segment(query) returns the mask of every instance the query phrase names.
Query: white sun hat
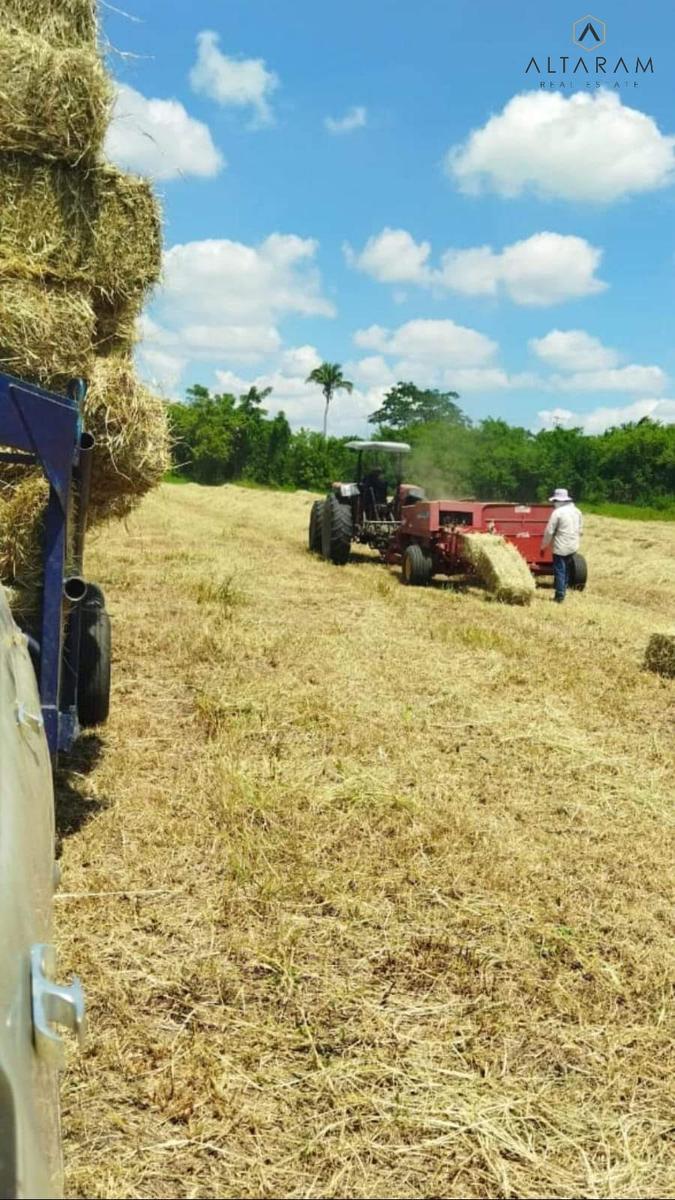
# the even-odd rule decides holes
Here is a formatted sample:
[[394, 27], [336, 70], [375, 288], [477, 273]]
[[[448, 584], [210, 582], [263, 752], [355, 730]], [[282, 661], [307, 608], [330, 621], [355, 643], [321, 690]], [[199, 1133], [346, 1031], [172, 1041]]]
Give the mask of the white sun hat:
[[556, 488], [553, 495], [549, 497], [549, 502], [568, 502], [572, 500], [572, 498], [569, 494], [567, 488]]

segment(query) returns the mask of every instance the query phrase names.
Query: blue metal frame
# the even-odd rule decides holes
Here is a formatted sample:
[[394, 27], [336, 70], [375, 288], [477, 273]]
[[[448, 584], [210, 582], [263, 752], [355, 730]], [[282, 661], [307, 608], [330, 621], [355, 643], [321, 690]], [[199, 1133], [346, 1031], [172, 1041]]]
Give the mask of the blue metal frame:
[[45, 729], [51, 754], [69, 749], [78, 734], [76, 682], [79, 656], [79, 612], [72, 631], [68, 629], [70, 621], [64, 619], [64, 586], [70, 498], [74, 475], [79, 463], [82, 421], [80, 408], [85, 389], [83, 381], [74, 381], [69, 395], [59, 395], [0, 372], [0, 446], [11, 447], [10, 451], [0, 453], [0, 460], [39, 465], [48, 481], [50, 489], [45, 518], [43, 552], [43, 593], [40, 623], [38, 683]]

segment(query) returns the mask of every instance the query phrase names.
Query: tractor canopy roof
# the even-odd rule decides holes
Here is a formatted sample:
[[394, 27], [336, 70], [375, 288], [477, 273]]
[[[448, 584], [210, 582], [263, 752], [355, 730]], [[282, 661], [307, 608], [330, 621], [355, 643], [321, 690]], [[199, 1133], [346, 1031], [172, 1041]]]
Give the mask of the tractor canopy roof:
[[411, 448], [409, 444], [403, 442], [399, 443], [386, 441], [360, 441], [357, 440], [346, 443], [346, 447], [356, 451], [373, 450], [377, 450], [389, 453], [403, 453], [410, 452]]

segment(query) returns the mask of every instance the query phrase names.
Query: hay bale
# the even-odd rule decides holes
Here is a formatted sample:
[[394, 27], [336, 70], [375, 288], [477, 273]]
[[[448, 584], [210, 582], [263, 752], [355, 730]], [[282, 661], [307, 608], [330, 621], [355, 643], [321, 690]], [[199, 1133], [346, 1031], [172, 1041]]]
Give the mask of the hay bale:
[[535, 581], [525, 561], [514, 546], [498, 535], [489, 533], [462, 534], [462, 540], [466, 555], [475, 574], [492, 594], [500, 601], [513, 604], [529, 604], [535, 592]]
[[0, 276], [0, 369], [59, 391], [64, 389], [70, 378], [88, 375], [91, 363], [94, 314], [88, 289], [82, 285], [48, 285]]
[[90, 503], [90, 522], [95, 523], [109, 518], [125, 516], [148, 491], [158, 484], [169, 465], [169, 437], [165, 403], [138, 380], [131, 361], [118, 358], [94, 360], [84, 410], [85, 426], [96, 438], [92, 471]]
[[8, 155], [0, 160], [0, 269], [16, 277], [87, 283], [95, 287], [102, 297], [120, 303], [143, 294], [159, 277], [161, 262], [161, 230], [159, 206], [147, 181], [105, 165], [82, 171], [15, 155]]
[[124, 299], [112, 299], [95, 289], [91, 296], [95, 317], [94, 351], [100, 358], [113, 357], [122, 357], [129, 358], [138, 339], [137, 323], [145, 301], [145, 292], [139, 291], [135, 296]]
[[675, 678], [675, 635], [655, 633], [650, 638], [645, 655], [645, 667], [656, 673], [669, 678]]
[[48, 485], [42, 474], [33, 470], [22, 478], [0, 484], [0, 582], [11, 588], [10, 604], [15, 615], [23, 615], [34, 611], [38, 604], [42, 569], [42, 534], [44, 513], [49, 491]]
[[103, 64], [96, 54], [84, 49], [56, 49], [42, 38], [2, 32], [0, 36], [0, 152], [17, 152], [73, 163], [92, 158], [101, 148], [108, 123], [112, 98], [112, 86]]
[[0, 12], [0, 26], [3, 30], [14, 33], [25, 33], [41, 36], [55, 46], [95, 46], [97, 35], [97, 0], [3, 0]]

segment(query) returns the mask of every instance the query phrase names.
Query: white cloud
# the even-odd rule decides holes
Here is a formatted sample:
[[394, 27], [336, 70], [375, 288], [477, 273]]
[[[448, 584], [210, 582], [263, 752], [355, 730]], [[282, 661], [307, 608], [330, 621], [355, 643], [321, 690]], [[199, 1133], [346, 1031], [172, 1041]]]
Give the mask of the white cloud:
[[582, 330], [562, 331], [555, 328], [542, 338], [529, 340], [529, 348], [543, 363], [565, 373], [551, 375], [546, 382], [549, 388], [562, 391], [591, 392], [607, 391], [661, 393], [667, 385], [667, 377], [660, 367], [653, 365], [628, 364], [621, 366], [619, 353], [614, 349], [606, 346], [598, 339]]
[[625, 406], [611, 407], [599, 407], [586, 413], [581, 413], [561, 408], [539, 411], [538, 417], [543, 428], [552, 428], [559, 424], [565, 428], [581, 428], [588, 434], [600, 433], [609, 428], [630, 422], [636, 422], [645, 417], [667, 424], [675, 424], [675, 400], [644, 399]]
[[251, 108], [255, 115], [255, 123], [259, 125], [269, 124], [274, 120], [269, 101], [279, 84], [278, 76], [268, 69], [263, 59], [236, 59], [223, 54], [219, 47], [219, 37], [215, 32], [206, 30], [197, 35], [197, 60], [190, 72], [190, 82], [194, 91], [210, 98], [225, 107]]
[[147, 374], [163, 380], [165, 387], [174, 388], [180, 375], [190, 362], [211, 362], [224, 368], [230, 364], [252, 364], [279, 353], [283, 342], [276, 324], [289, 315], [312, 316], [333, 316], [335, 310], [322, 294], [320, 277], [314, 262], [318, 243], [294, 235], [272, 234], [256, 247], [219, 238], [176, 245], [166, 252], [163, 280], [153, 302], [153, 316], [144, 318], [139, 360]]
[[377, 325], [355, 332], [354, 342], [363, 349], [371, 349], [417, 363], [430, 363], [436, 366], [478, 366], [490, 361], [495, 355], [497, 344], [484, 335], [474, 330], [458, 325], [451, 320], [416, 319], [408, 322], [391, 331]]
[[542, 338], [529, 340], [529, 348], [547, 365], [561, 370], [580, 371], [594, 371], [616, 367], [619, 361], [619, 356], [616, 350], [603, 345], [601, 341], [582, 330], [561, 331], [555, 328]]
[[547, 305], [600, 292], [608, 286], [595, 276], [603, 252], [580, 237], [547, 232], [542, 232], [508, 246], [496, 254], [489, 246], [474, 249], [445, 252], [442, 259], [441, 278], [446, 287], [468, 295], [495, 294], [501, 289], [516, 303], [523, 305]]
[[[285, 350], [272, 368], [248, 379], [227, 369], [215, 372], [219, 389], [239, 395], [243, 393], [254, 383], [258, 388], [273, 387], [273, 393], [264, 403], [271, 415], [283, 410], [293, 428], [304, 426], [317, 429], [322, 427], [324, 402], [320, 388], [305, 381], [311, 370], [321, 362], [321, 357], [314, 346], [306, 345]], [[384, 391], [381, 386], [355, 387], [351, 394], [341, 392], [334, 398], [329, 415], [329, 432], [336, 436], [357, 432], [363, 426], [367, 416], [380, 405]], [[350, 369], [356, 364], [344, 364], [345, 378], [357, 378]]]
[[347, 242], [344, 247], [345, 257], [350, 265], [381, 282], [390, 283], [399, 282], [426, 283], [431, 281], [431, 272], [427, 263], [431, 248], [429, 242], [417, 243], [408, 231], [401, 229], [392, 229], [387, 227], [379, 234], [370, 238], [361, 252], [357, 254]]
[[127, 84], [118, 84], [111, 121], [106, 138], [105, 151], [108, 158], [122, 168], [163, 180], [192, 175], [206, 177], [214, 177], [226, 164], [224, 158], [214, 144], [208, 127], [188, 114], [183, 105], [175, 99], [147, 98]]
[[652, 116], [622, 104], [620, 96], [607, 90], [594, 94], [579, 93], [568, 98], [558, 94], [540, 91], [517, 95], [508, 102], [502, 112], [491, 117], [483, 127], [473, 131], [464, 143], [449, 150], [445, 169], [465, 193], [492, 191], [510, 198], [531, 190], [542, 196], [594, 203], [606, 203], [668, 185], [673, 179], [675, 137], [662, 134]]
[[363, 106], [352, 106], [343, 117], [339, 118], [328, 117], [324, 118], [324, 126], [330, 133], [338, 135], [345, 134], [366, 126], [367, 122], [367, 109]]
[[433, 268], [429, 262], [431, 247], [428, 241], [417, 242], [407, 230], [386, 228], [381, 233], [370, 238], [359, 254], [348, 243], [343, 247], [349, 264], [383, 283], [412, 283], [439, 291], [453, 290], [461, 294], [494, 296], [502, 292], [516, 303], [523, 305], [548, 305], [603, 291], [607, 285], [596, 276], [603, 252], [580, 237], [549, 232], [540, 232], [497, 251], [490, 246], [446, 250], [442, 255], [440, 269]]
[[536, 376], [525, 372], [512, 375], [500, 367], [490, 367], [488, 368], [452, 368], [446, 372], [443, 381], [446, 386], [458, 391], [461, 395], [467, 392], [488, 392], [541, 387], [541, 382]]
[[634, 364], [623, 367], [592, 371], [575, 372], [569, 375], [551, 377], [550, 384], [559, 390], [597, 392], [601, 391], [644, 392], [658, 393], [664, 390], [668, 381], [665, 374], [658, 366], [644, 366]]

